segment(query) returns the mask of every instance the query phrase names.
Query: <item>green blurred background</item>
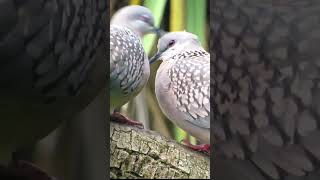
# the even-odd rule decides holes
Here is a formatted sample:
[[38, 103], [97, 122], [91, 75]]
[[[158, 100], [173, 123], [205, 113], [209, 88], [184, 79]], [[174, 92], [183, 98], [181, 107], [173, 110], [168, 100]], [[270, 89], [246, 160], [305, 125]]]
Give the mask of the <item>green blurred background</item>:
[[[199, 38], [204, 48], [207, 49], [209, 36], [208, 29], [209, 21], [208, 12], [209, 2], [206, 0], [119, 0], [110, 0], [110, 18], [119, 9], [124, 6], [131, 5], [142, 5], [148, 8], [152, 11], [155, 18], [155, 25], [166, 31], [187, 31], [196, 34]], [[138, 96], [127, 104], [121, 108], [121, 112], [130, 118], [135, 120], [142, 121], [146, 128], [156, 131], [167, 137], [180, 141], [186, 138], [190, 140], [191, 143], [195, 144], [196, 140], [181, 129], [176, 126], [163, 115], [158, 105], [154, 91], [154, 82], [157, 68], [161, 62], [152, 65], [151, 69], [151, 73], [148, 84]], [[150, 58], [156, 51], [157, 40], [155, 35], [148, 35], [144, 37], [143, 45]]]

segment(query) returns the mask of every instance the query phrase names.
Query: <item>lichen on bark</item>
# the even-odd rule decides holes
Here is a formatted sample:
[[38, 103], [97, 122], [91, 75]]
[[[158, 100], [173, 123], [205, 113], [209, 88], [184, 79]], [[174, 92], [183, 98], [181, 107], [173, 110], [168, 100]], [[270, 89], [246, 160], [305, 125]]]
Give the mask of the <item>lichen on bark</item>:
[[162, 136], [155, 132], [130, 126], [114, 123], [110, 123], [110, 153], [111, 157], [110, 162], [110, 178], [114, 179], [133, 178], [137, 179], [141, 178], [160, 179], [158, 178], [173, 179], [187, 179], [185, 178], [194, 179], [209, 179], [210, 173], [210, 161], [208, 156], [188, 149], [177, 143]]

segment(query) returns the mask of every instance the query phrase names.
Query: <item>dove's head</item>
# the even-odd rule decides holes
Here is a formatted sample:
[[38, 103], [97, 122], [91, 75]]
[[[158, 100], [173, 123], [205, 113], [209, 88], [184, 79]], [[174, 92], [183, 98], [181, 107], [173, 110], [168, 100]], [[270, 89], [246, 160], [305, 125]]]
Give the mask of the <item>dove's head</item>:
[[157, 46], [158, 50], [157, 54], [150, 59], [150, 64], [154, 62], [159, 59], [166, 60], [164, 59], [169, 59], [173, 56], [180, 53], [182, 51], [188, 50], [189, 49], [193, 49], [202, 48], [199, 40], [197, 36], [191, 33], [185, 31], [181, 32], [171, 32], [164, 35], [159, 39], [158, 44]]
[[152, 12], [147, 8], [142, 6], [134, 5], [130, 5], [132, 6], [127, 6], [122, 8], [116, 12], [113, 16], [111, 20], [111, 24], [120, 25], [120, 26], [124, 26], [132, 30], [140, 36], [142, 37], [144, 35], [150, 33], [159, 33], [159, 29], [155, 27], [154, 22], [154, 18]]

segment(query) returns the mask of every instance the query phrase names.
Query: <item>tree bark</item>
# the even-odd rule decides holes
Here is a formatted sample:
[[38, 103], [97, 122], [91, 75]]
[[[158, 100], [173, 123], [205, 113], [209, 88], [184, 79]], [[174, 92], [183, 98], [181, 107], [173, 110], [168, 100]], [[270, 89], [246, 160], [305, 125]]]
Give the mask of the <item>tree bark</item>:
[[110, 126], [110, 171], [110, 176], [115, 179], [122, 178], [151, 178], [149, 179], [158, 178], [172, 179], [177, 178], [186, 178], [209, 179], [210, 173], [209, 156], [190, 150], [175, 142], [171, 141], [155, 132], [130, 126], [115, 123], [111, 123]]

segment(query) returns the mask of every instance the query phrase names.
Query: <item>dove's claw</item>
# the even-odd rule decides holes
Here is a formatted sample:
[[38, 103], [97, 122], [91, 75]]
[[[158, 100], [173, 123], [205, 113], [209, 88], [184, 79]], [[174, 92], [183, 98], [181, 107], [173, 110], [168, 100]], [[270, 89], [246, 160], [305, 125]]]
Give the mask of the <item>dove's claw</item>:
[[115, 121], [121, 123], [130, 125], [135, 126], [140, 128], [144, 128], [144, 125], [140, 122], [129, 119], [118, 112], [114, 112], [111, 116], [112, 117], [110, 117], [112, 121]]
[[57, 180], [57, 179], [48, 175], [48, 174], [38, 167], [31, 163], [26, 161], [18, 160], [12, 166], [8, 167], [1, 167], [0, 170], [0, 179], [10, 179], [29, 180]]
[[195, 145], [191, 144], [188, 140], [184, 139], [186, 140], [183, 140], [183, 142], [185, 145], [186, 146], [191, 149], [197, 151], [204, 152], [210, 155], [210, 144], [205, 144]]

